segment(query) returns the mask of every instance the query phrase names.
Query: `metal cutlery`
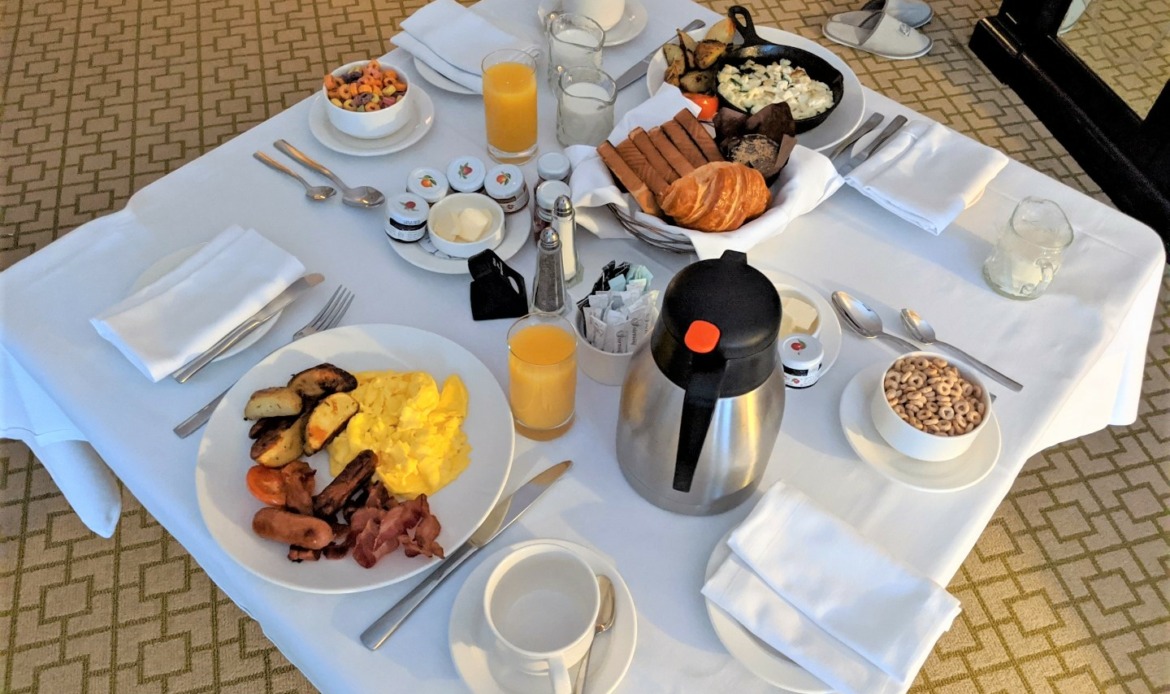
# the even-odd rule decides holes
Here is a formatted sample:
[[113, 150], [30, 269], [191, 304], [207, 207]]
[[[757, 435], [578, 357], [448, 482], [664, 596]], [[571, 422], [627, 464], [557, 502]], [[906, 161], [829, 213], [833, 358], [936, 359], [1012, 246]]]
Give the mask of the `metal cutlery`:
[[510, 495], [500, 500], [468, 540], [453, 552], [417, 586], [365, 630], [360, 637], [361, 642], [370, 650], [378, 649], [432, 592], [466, 560], [494, 539], [521, 515], [554, 483], [571, 467], [572, 461], [565, 460], [539, 473]]
[[886, 341], [907, 352], [919, 351], [919, 347], [907, 341], [885, 332], [880, 316], [860, 300], [843, 291], [836, 291], [831, 296], [831, 304], [847, 326], [860, 336], [870, 339], [879, 338]]
[[590, 657], [598, 637], [613, 626], [615, 619], [616, 596], [614, 587], [611, 579], [604, 575], [598, 575], [597, 579], [600, 593], [600, 604], [595, 623], [595, 636], [578, 667], [578, 672], [573, 687], [573, 694], [583, 694], [586, 690]]
[[[616, 80], [617, 89], [620, 90], [628, 86], [638, 80], [646, 74], [649, 65], [660, 50], [677, 36], [673, 36], [664, 42], [648, 54], [645, 59], [634, 65], [619, 76]], [[703, 20], [695, 19], [680, 30], [686, 33], [701, 28], [706, 25]]]
[[906, 116], [896, 116], [885, 128], [866, 148], [839, 166], [837, 171], [840, 175], [845, 176], [858, 166], [864, 162], [885, 144], [907, 121]]
[[874, 113], [860, 126], [856, 129], [828, 155], [829, 159], [833, 160], [847, 151], [862, 137], [874, 129], [884, 119], [884, 115], [880, 113]]
[[966, 360], [973, 366], [1015, 392], [1022, 390], [1023, 385], [1009, 377], [959, 348], [937, 339], [933, 327], [914, 311], [903, 307], [901, 311], [902, 321], [910, 332], [912, 337], [926, 345], [936, 344], [949, 349]]
[[328, 199], [335, 195], [337, 190], [329, 186], [314, 186], [310, 184], [301, 176], [285, 166], [281, 164], [263, 152], [258, 151], [253, 154], [254, 158], [277, 171], [285, 174], [293, 178], [301, 183], [305, 189], [305, 196], [314, 201], [323, 201]]
[[354, 207], [363, 208], [371, 208], [381, 206], [385, 201], [385, 196], [375, 188], [368, 186], [362, 186], [355, 188], [351, 188], [329, 169], [309, 157], [281, 138], [273, 143], [276, 148], [307, 167], [324, 175], [334, 182], [342, 191], [342, 200], [344, 204]]
[[[339, 286], [325, 306], [300, 330], [293, 335], [292, 342], [312, 334], [335, 327], [348, 310], [354, 295], [343, 286]], [[173, 429], [174, 433], [180, 438], [186, 438], [205, 424], [219, 403], [232, 387], [230, 386], [203, 407]]]
[[177, 382], [184, 383], [223, 353], [256, 330], [303, 294], [307, 290], [323, 281], [324, 277], [318, 273], [311, 273], [295, 281], [266, 305], [235, 328], [213, 345], [172, 375]]

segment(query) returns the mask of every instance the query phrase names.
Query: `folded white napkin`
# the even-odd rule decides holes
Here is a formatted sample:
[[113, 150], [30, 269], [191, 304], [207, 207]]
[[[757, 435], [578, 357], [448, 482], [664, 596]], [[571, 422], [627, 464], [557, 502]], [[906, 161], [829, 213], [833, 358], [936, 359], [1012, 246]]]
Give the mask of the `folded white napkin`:
[[847, 183], [891, 212], [936, 235], [952, 223], [963, 210], [975, 201], [990, 182], [1009, 163], [1006, 155], [937, 123], [916, 120], [907, 124], [869, 159], [849, 173], [845, 179]]
[[738, 620], [754, 634], [841, 693], [893, 694], [907, 690], [941, 634], [948, 629], [960, 610], [959, 602], [940, 586], [919, 575], [870, 544], [849, 525], [821, 509], [800, 492], [779, 482], [767, 491], [746, 520], [732, 533], [729, 544], [734, 552], [703, 586], [703, 594]]
[[[772, 186], [773, 201], [765, 213], [734, 231], [721, 233], [704, 233], [672, 225], [656, 217], [643, 213], [630, 196], [621, 192], [594, 147], [577, 145], [565, 149], [573, 170], [570, 182], [578, 223], [603, 238], [626, 238], [629, 234], [613, 220], [605, 204], [615, 204], [639, 221], [686, 236], [693, 244], [700, 259], [719, 257], [726, 250], [747, 251], [756, 245], [782, 232], [792, 220], [812, 210], [840, 187], [842, 182], [828, 158], [815, 151], [798, 145], [794, 150], [788, 163]], [[676, 87], [664, 85], [653, 97], [627, 112], [618, 122], [607, 139], [615, 145], [625, 139], [633, 128], [641, 127], [647, 130], [669, 120], [684, 107], [697, 114], [698, 106], [684, 97]]]
[[499, 28], [483, 17], [451, 0], [432, 0], [401, 23], [402, 31], [390, 39], [394, 44], [410, 53], [446, 77], [478, 93], [482, 93], [482, 59], [495, 50], [510, 48], [525, 51], [535, 51], [538, 47]]
[[167, 274], [94, 317], [90, 322], [103, 337], [112, 343], [142, 372], [156, 382], [182, 367], [264, 306], [305, 273], [305, 268], [299, 260], [254, 231], [234, 226], [222, 232]]

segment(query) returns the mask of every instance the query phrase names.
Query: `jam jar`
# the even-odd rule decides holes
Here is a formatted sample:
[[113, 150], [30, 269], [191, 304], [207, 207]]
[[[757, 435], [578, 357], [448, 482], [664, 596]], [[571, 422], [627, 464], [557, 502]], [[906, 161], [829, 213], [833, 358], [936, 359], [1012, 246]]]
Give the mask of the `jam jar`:
[[489, 170], [484, 184], [487, 194], [501, 206], [506, 214], [523, 210], [528, 204], [530, 196], [522, 171], [516, 165], [505, 164], [496, 166]]
[[388, 202], [388, 217], [385, 222], [385, 231], [388, 237], [396, 241], [409, 243], [421, 240], [427, 232], [427, 220], [429, 212], [429, 205], [424, 199], [411, 193], [404, 193], [393, 197]]
[[563, 196], [571, 196], [571, 189], [567, 183], [555, 180], [542, 182], [536, 190], [536, 204], [533, 219], [533, 225], [532, 229], [534, 242], [538, 245], [541, 233], [551, 224], [553, 216], [553, 207], [558, 197]]
[[802, 389], [813, 385], [820, 379], [824, 350], [818, 339], [810, 335], [794, 334], [784, 340], [780, 350], [781, 362], [785, 384], [789, 388]]
[[450, 162], [447, 168], [446, 175], [449, 185], [454, 191], [462, 193], [482, 193], [484, 188], [486, 168], [482, 160], [473, 156], [460, 156]]
[[436, 169], [430, 168], [417, 168], [410, 173], [407, 184], [407, 191], [421, 198], [430, 204], [434, 204], [447, 195], [449, 191], [449, 185], [446, 177]]

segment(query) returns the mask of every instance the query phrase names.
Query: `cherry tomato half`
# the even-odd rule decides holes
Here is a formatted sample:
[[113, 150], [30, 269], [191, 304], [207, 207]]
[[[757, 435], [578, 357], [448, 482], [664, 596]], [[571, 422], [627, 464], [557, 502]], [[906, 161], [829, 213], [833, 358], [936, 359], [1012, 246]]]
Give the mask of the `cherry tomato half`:
[[282, 472], [279, 468], [270, 468], [255, 464], [247, 473], [246, 482], [249, 492], [260, 501], [271, 506], [283, 506], [286, 502]]
[[697, 117], [700, 121], [709, 121], [713, 120], [718, 111], [719, 106], [718, 97], [711, 95], [692, 93], [684, 93], [684, 96], [700, 106], [700, 111]]

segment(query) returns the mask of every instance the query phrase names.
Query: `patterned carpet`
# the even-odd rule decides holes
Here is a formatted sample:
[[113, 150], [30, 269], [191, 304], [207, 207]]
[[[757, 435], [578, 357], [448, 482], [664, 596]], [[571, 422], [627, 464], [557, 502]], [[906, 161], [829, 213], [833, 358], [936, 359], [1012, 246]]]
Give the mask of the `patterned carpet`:
[[[328, 67], [383, 51], [399, 20], [424, 3], [420, 0], [130, 0], [6, 0], [0, 7], [1, 89], [0, 269], [89, 220], [121, 208], [132, 192], [310, 94]], [[949, 588], [963, 603], [962, 616], [940, 642], [916, 682], [914, 692], [1155, 692], [1170, 689], [1170, 534], [1170, 274], [1166, 276], [1153, 328], [1139, 420], [1052, 448], [1032, 459]], [[42, 466], [22, 444], [0, 440], [0, 692], [307, 692], [313, 689], [129, 493], [117, 535], [108, 541], [94, 537], [73, 515]], [[1099, 190], [1015, 95], [996, 82], [965, 46], [976, 20], [995, 11], [995, 0], [932, 0], [936, 19], [924, 29], [936, 42], [931, 55], [916, 61], [888, 61], [822, 41], [852, 63], [862, 82], [1103, 201]], [[819, 28], [830, 14], [857, 8], [861, 0], [751, 0], [757, 20], [820, 40]], [[709, 2], [718, 11], [732, 2]]]

